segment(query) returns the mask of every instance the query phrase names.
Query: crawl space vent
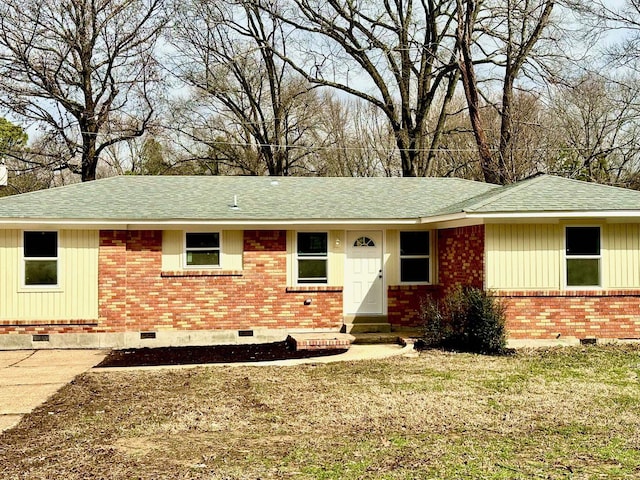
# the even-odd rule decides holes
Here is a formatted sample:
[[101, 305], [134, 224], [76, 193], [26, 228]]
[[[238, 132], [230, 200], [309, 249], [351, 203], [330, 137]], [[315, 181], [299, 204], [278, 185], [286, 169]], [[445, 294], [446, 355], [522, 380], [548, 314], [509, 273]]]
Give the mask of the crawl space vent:
[[140, 339], [155, 339], [156, 337], [156, 332], [141, 332], [140, 335]]
[[252, 337], [254, 334], [253, 330], [239, 330], [238, 332], [238, 336], [243, 337]]
[[48, 334], [34, 334], [32, 338], [32, 341], [35, 342], [49, 342], [50, 340], [50, 338]]

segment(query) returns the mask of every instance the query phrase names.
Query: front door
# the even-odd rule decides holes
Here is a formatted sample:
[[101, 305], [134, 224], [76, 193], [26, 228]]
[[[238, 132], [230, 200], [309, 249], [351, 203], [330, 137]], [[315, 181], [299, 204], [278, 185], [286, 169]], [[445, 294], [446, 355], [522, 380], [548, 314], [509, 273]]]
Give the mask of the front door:
[[383, 314], [383, 283], [382, 260], [382, 232], [378, 231], [347, 232], [344, 298], [345, 314]]

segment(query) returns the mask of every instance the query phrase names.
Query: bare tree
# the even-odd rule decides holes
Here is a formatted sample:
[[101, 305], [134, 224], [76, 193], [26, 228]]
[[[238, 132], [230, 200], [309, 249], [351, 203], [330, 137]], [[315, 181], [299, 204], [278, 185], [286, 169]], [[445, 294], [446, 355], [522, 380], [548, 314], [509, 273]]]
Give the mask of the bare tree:
[[550, 121], [559, 135], [554, 162], [549, 165], [549, 169], [554, 173], [584, 180], [624, 186], [635, 182], [640, 164], [640, 91], [636, 88], [630, 87], [626, 81], [616, 82], [593, 74], [585, 76], [576, 87], [559, 87], [551, 106]]
[[238, 157], [239, 166], [243, 173], [262, 174], [264, 169], [271, 175], [288, 175], [304, 172], [306, 159], [313, 146], [314, 115], [318, 112], [317, 96], [312, 87], [275, 54], [275, 50], [286, 51], [287, 33], [280, 20], [261, 11], [252, 3], [244, 0], [212, 2], [205, 0], [190, 0], [175, 7], [177, 13], [172, 30], [172, 42], [178, 53], [175, 62], [179, 78], [194, 89], [194, 105], [200, 115], [204, 114], [202, 103], [210, 110], [207, 121], [218, 118], [223, 121], [215, 121], [215, 130], [205, 138], [211, 148], [209, 153], [243, 152], [245, 161]]
[[323, 106], [321, 118], [321, 127], [325, 136], [325, 147], [317, 152], [319, 173], [328, 176], [348, 176], [361, 177], [384, 176], [399, 176], [402, 172], [394, 135], [384, 114], [375, 106], [359, 99], [346, 99], [332, 93], [327, 93], [323, 98]]
[[[547, 63], [551, 57], [543, 44], [557, 42], [557, 38], [551, 34], [554, 27], [551, 15], [556, 4], [555, 0], [511, 0], [492, 2], [484, 2], [480, 0], [457, 0], [457, 40], [459, 51], [459, 64], [468, 105], [471, 124], [475, 135], [481, 165], [485, 181], [502, 184], [519, 180], [509, 158], [514, 130], [513, 114], [515, 82], [528, 64], [531, 68], [531, 72], [537, 75], [536, 82], [544, 81], [549, 68]], [[500, 136], [496, 155], [492, 152], [479, 111], [490, 96], [488, 92], [482, 92], [476, 73], [476, 63], [490, 61], [501, 71], [500, 79], [501, 101], [494, 105], [500, 116]]]
[[282, 57], [310, 82], [338, 89], [355, 96], [373, 105], [382, 111], [390, 124], [401, 159], [403, 176], [419, 176], [429, 171], [429, 152], [434, 132], [429, 132], [429, 120], [438, 116], [444, 100], [451, 97], [442, 94], [450, 83], [457, 83], [453, 35], [455, 0], [424, 1], [404, 0], [383, 1], [365, 0], [358, 2], [331, 0], [286, 0], [280, 4], [273, 0], [254, 0], [263, 9], [290, 25], [296, 33], [292, 38], [298, 47], [294, 53], [279, 52]]
[[143, 134], [153, 116], [152, 91], [158, 79], [154, 57], [154, 47], [165, 22], [162, 0], [6, 0], [0, 7], [0, 104], [26, 120], [42, 125], [46, 135], [58, 137], [67, 145], [67, 154], [61, 159], [51, 159], [49, 165], [58, 169], [66, 168], [81, 176], [82, 181], [95, 180], [98, 161], [103, 150], [111, 145]]

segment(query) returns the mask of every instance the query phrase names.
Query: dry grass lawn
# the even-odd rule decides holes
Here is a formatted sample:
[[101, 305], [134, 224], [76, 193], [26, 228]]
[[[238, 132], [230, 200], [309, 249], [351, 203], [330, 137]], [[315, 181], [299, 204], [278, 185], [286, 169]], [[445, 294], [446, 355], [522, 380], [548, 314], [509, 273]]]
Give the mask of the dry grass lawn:
[[304, 479], [525, 478], [640, 478], [640, 346], [606, 346], [526, 351], [510, 357], [488, 357], [430, 351], [415, 358], [289, 367], [219, 367], [173, 370], [90, 373], [81, 376], [14, 429], [0, 436], [0, 479], [251, 479], [300, 478]]

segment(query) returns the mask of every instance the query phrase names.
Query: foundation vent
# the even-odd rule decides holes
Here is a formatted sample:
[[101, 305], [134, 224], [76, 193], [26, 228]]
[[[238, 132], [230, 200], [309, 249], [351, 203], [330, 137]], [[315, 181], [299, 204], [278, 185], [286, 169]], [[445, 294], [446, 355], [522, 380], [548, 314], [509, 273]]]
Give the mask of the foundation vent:
[[35, 342], [49, 342], [50, 340], [50, 336], [47, 334], [34, 334], [32, 337], [32, 341]]
[[584, 338], [580, 339], [580, 344], [583, 345], [596, 345], [597, 343], [597, 339], [595, 338]]
[[238, 336], [241, 337], [253, 337], [254, 335], [254, 334], [253, 330], [239, 330], [238, 332]]
[[155, 339], [156, 337], [156, 332], [141, 332], [140, 335], [140, 339]]

